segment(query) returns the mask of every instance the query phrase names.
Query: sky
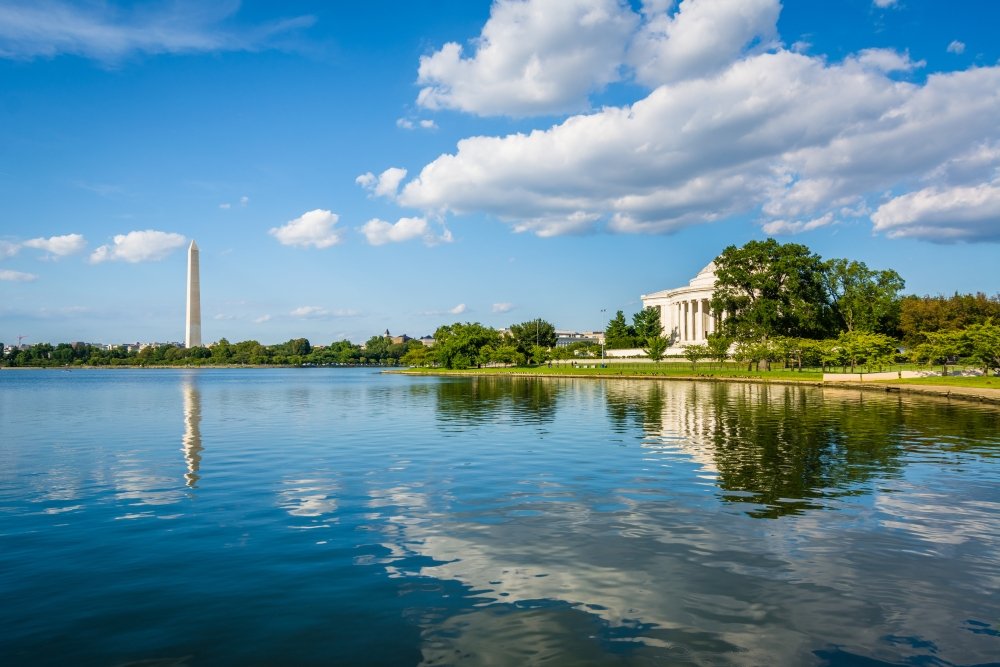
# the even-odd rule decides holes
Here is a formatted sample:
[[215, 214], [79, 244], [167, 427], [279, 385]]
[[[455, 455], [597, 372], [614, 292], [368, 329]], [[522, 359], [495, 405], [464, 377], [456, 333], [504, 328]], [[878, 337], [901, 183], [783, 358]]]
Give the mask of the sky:
[[0, 343], [184, 341], [187, 246], [194, 239], [200, 247], [203, 339], [276, 343], [302, 336], [319, 345], [347, 338], [358, 343], [384, 331], [420, 337], [449, 322], [476, 321], [498, 328], [542, 316], [563, 330], [602, 330], [615, 311], [637, 312], [642, 294], [684, 285], [727, 246], [768, 238], [804, 244], [824, 258], [845, 257], [899, 272], [912, 294], [1000, 293], [1000, 3], [992, 0], [783, 0], [368, 0], [364, 2], [0, 1]]

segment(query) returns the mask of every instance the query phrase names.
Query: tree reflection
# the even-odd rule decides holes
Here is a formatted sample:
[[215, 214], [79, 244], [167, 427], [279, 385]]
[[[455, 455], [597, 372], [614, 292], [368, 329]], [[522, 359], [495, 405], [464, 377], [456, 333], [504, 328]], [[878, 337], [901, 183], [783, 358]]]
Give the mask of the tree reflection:
[[[711, 383], [651, 382], [608, 383], [607, 411], [615, 429], [641, 428], [651, 449], [667, 441], [713, 471], [725, 502], [755, 504], [749, 515], [771, 519], [823, 506], [823, 499], [870, 493], [874, 480], [899, 475], [905, 449], [916, 439], [959, 453], [975, 446], [980, 454], [994, 456], [1000, 448], [1000, 410], [932, 401], [913, 403], [902, 397], [833, 389], [780, 385]], [[996, 445], [983, 448], [984, 442]]]
[[509, 420], [532, 423], [548, 423], [554, 419], [559, 395], [564, 388], [564, 381], [524, 377], [473, 377], [459, 380], [444, 380], [436, 385], [438, 418], [442, 421], [473, 425]]

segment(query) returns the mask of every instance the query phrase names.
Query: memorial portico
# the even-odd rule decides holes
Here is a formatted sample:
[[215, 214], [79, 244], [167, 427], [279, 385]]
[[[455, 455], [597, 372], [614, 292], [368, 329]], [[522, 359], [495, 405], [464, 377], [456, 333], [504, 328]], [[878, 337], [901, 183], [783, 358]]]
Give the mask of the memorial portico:
[[710, 302], [713, 295], [715, 283], [715, 265], [712, 261], [691, 280], [687, 286], [655, 292], [641, 297], [643, 306], [656, 308], [660, 313], [664, 334], [672, 344], [668, 353], [677, 353], [683, 345], [703, 344], [711, 333], [717, 331], [719, 323], [711, 311]]

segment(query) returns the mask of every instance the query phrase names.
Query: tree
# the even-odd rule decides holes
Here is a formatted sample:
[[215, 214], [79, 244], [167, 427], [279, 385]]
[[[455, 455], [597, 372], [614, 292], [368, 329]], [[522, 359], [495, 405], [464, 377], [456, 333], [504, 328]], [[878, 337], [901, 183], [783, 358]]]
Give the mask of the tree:
[[421, 343], [419, 346], [413, 346], [409, 348], [400, 360], [403, 365], [410, 366], [427, 366], [431, 364], [432, 360], [432, 356], [429, 349]]
[[635, 338], [644, 342], [650, 338], [656, 336], [661, 336], [663, 333], [663, 329], [660, 312], [657, 308], [647, 307], [633, 315], [633, 329]]
[[635, 333], [634, 329], [630, 328], [626, 322], [623, 311], [618, 310], [615, 317], [610, 321], [605, 331], [605, 339], [607, 348], [612, 349], [622, 349], [635, 347]]
[[733, 339], [720, 332], [715, 332], [707, 335], [707, 346], [710, 358], [718, 362], [721, 366], [729, 356], [729, 352], [733, 343]]
[[870, 269], [863, 262], [851, 261], [844, 259], [834, 259], [826, 262], [824, 275], [839, 326], [845, 331], [890, 332], [897, 330], [900, 313], [900, 300], [899, 293], [906, 284], [896, 271], [889, 270], [879, 271]]
[[886, 335], [860, 331], [842, 332], [836, 341], [846, 358], [850, 363], [852, 373], [855, 372], [856, 364], [863, 363], [867, 366], [881, 366], [890, 362], [896, 351], [896, 341]]
[[819, 337], [828, 330], [831, 317], [830, 303], [824, 283], [824, 264], [821, 258], [801, 244], [780, 244], [772, 238], [765, 241], [750, 241], [741, 248], [729, 245], [716, 260], [716, 285], [711, 305], [714, 312], [726, 312], [727, 319], [723, 321], [724, 331], [738, 339], [766, 339], [777, 336]]
[[983, 293], [971, 294], [956, 294], [950, 297], [940, 296], [905, 296], [900, 303], [899, 333], [905, 345], [914, 346], [926, 340], [926, 334], [931, 332], [961, 330], [974, 324], [981, 324], [992, 318], [993, 321], [1000, 321], [1000, 293], [990, 298]]
[[527, 356], [531, 356], [533, 347], [537, 345], [546, 348], [554, 347], [557, 341], [557, 337], [554, 326], [545, 320], [539, 318], [517, 324], [512, 324], [509, 329], [510, 335], [517, 350]]
[[494, 329], [484, 326], [479, 323], [456, 323], [451, 325], [445, 325], [438, 328], [434, 335], [436, 343], [432, 350], [437, 363], [446, 368], [453, 369], [469, 368], [478, 358], [481, 348], [487, 345], [496, 348], [501, 342], [499, 333]]
[[925, 361], [929, 363], [939, 362], [942, 364], [943, 374], [947, 377], [950, 359], [961, 354], [965, 341], [961, 332], [951, 331], [926, 333], [926, 342], [917, 346], [914, 351], [914, 355], [917, 361]]
[[647, 356], [656, 363], [660, 362], [664, 356], [666, 350], [669, 346], [669, 341], [661, 334], [646, 337], [646, 343], [643, 349]]
[[711, 355], [708, 348], [706, 345], [685, 345], [683, 348], [683, 354], [686, 359], [692, 363], [692, 370], [694, 372], [697, 362]]
[[988, 320], [984, 323], [972, 325], [966, 328], [962, 334], [970, 356], [981, 364], [984, 372], [988, 374], [992, 369], [1000, 373], [1000, 325], [994, 324], [992, 320]]

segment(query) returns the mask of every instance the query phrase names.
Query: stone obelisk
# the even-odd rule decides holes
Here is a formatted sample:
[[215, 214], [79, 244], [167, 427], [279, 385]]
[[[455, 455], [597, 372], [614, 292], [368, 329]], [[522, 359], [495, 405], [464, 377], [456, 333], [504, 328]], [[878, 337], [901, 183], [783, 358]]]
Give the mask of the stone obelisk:
[[200, 286], [199, 250], [193, 239], [188, 251], [187, 293], [186, 325], [185, 344], [187, 348], [202, 346], [201, 329]]

